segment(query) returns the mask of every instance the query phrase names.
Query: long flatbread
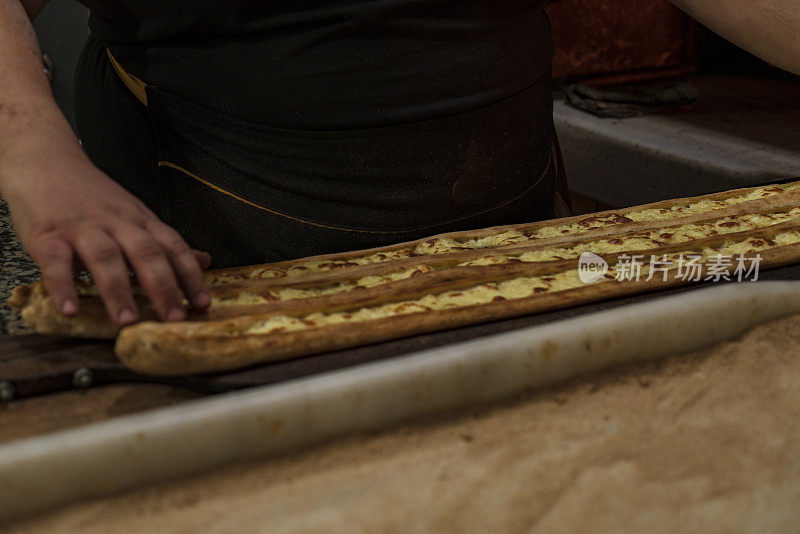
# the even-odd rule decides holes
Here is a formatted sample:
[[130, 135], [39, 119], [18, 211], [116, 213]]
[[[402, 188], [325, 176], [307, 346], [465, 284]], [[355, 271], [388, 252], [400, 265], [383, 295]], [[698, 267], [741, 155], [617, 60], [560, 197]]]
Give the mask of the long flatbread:
[[[568, 282], [563, 289], [549, 289], [531, 282], [531, 278], [548, 278], [548, 276], [511, 279], [511, 283], [523, 280], [528, 283], [516, 296], [503, 296], [502, 284], [480, 284], [470, 288], [473, 294], [485, 293], [485, 297], [472, 300], [462, 298], [460, 304], [438, 308], [430, 305], [438, 296], [453, 302], [466, 291], [431, 293], [428, 297], [367, 307], [306, 314], [248, 316], [210, 322], [174, 323], [145, 322], [123, 329], [116, 342], [115, 353], [129, 368], [145, 374], [172, 375], [217, 371], [356, 346], [439, 330], [577, 305], [615, 297], [662, 289], [690, 283], [674, 270], [665, 278], [655, 277], [650, 280], [615, 281], [605, 280], [590, 285], [579, 281], [576, 268], [559, 273]], [[791, 236], [796, 243], [780, 246], [751, 247], [760, 255], [760, 268], [770, 268], [796, 262], [800, 256], [800, 230], [794, 230]], [[707, 276], [713, 264], [707, 260], [698, 264], [701, 279]], [[731, 250], [739, 250], [738, 245], [747, 241], [732, 243]]]
[[[742, 189], [711, 195], [672, 200], [585, 216], [448, 234], [388, 247], [206, 273], [214, 301], [207, 313], [190, 315], [190, 321], [166, 324], [148, 320], [121, 331], [115, 348], [120, 359], [135, 371], [154, 374], [180, 374], [215, 371], [535, 312], [692, 282], [671, 272], [662, 279], [615, 282], [606, 278], [588, 284], [578, 281], [577, 260], [582, 253], [593, 252], [612, 264], [621, 257], [639, 254], [674, 256], [683, 252], [702, 257], [701, 272], [707, 270], [714, 254], [760, 254], [760, 269], [800, 261], [800, 182], [785, 185]], [[105, 314], [92, 285], [81, 286], [81, 313], [75, 318], [64, 318], [54, 309], [41, 283], [16, 289], [12, 302], [23, 310], [23, 318], [38, 331], [90, 337], [112, 337], [118, 333]], [[139, 289], [136, 296], [145, 319], [155, 317]]]

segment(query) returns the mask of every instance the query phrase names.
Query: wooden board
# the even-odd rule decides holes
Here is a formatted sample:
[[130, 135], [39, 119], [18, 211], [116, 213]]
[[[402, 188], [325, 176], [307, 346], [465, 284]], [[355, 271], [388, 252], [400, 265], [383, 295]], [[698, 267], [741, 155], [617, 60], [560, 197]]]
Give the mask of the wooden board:
[[[662, 297], [711, 285], [707, 283], [659, 292], [616, 299], [571, 308], [422, 335], [345, 350], [335, 351], [283, 362], [261, 365], [238, 371], [189, 377], [156, 377], [139, 375], [128, 370], [113, 356], [113, 342], [35, 335], [0, 337], [0, 383], [7, 382], [14, 390], [14, 398], [22, 398], [82, 387], [95, 387], [115, 383], [156, 383], [191, 389], [210, 394], [281, 382], [331, 371], [382, 359], [396, 358], [413, 352], [559, 320]], [[800, 264], [762, 272], [759, 280], [800, 280]], [[76, 375], [82, 369], [89, 371], [90, 383], [82, 385]]]

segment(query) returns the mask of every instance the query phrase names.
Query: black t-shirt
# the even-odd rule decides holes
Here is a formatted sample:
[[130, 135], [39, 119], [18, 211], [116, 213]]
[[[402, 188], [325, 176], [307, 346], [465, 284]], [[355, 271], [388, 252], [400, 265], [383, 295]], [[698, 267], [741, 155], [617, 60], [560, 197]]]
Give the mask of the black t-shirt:
[[550, 30], [542, 0], [313, 0], [282, 2], [255, 0], [81, 0], [91, 11], [90, 26], [94, 37], [104, 42], [128, 71], [160, 89], [240, 120], [282, 128], [328, 130], [373, 127], [407, 123], [471, 110], [518, 93], [549, 74], [552, 53]]

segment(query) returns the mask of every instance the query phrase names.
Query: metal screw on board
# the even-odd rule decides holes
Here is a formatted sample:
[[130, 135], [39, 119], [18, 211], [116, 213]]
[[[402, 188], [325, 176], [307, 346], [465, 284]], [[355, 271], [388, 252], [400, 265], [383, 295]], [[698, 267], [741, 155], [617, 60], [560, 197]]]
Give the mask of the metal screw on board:
[[0, 401], [6, 402], [11, 401], [14, 397], [15, 393], [13, 385], [7, 381], [2, 381], [0, 384]]
[[93, 374], [91, 370], [85, 367], [81, 367], [74, 372], [73, 377], [73, 386], [80, 388], [87, 388], [91, 386], [93, 382]]

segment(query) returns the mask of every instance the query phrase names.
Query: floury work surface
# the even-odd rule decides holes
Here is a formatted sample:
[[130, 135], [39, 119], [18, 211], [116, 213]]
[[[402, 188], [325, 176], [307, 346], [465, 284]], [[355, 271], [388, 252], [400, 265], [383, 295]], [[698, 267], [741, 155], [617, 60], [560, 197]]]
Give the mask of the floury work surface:
[[17, 312], [11, 309], [6, 302], [15, 286], [32, 282], [39, 277], [39, 271], [25, 252], [17, 239], [10, 220], [7, 206], [4, 200], [0, 197], [0, 336], [17, 332], [22, 329], [22, 323]]
[[75, 500], [205, 471], [236, 460], [283, 454], [336, 436], [375, 430], [415, 418], [499, 400], [579, 374], [633, 360], [651, 359], [689, 351], [740, 335], [756, 324], [800, 312], [800, 284], [793, 282], [768, 282], [755, 284], [732, 284], [683, 293], [642, 303], [413, 354], [405, 358], [369, 364], [270, 387], [203, 400], [32, 439], [12, 442], [0, 448], [0, 500], [4, 517], [28, 514]]
[[754, 532], [784, 533], [800, 531], [800, 421], [796, 416], [800, 393], [800, 315], [759, 326], [740, 338], [705, 351], [594, 373], [506, 403], [373, 434], [352, 437], [285, 457], [235, 465], [192, 478], [84, 502], [13, 525], [3, 531], [13, 534], [31, 532], [98, 534], [141, 532], [285, 532], [532, 533], [702, 532], [707, 533]]

